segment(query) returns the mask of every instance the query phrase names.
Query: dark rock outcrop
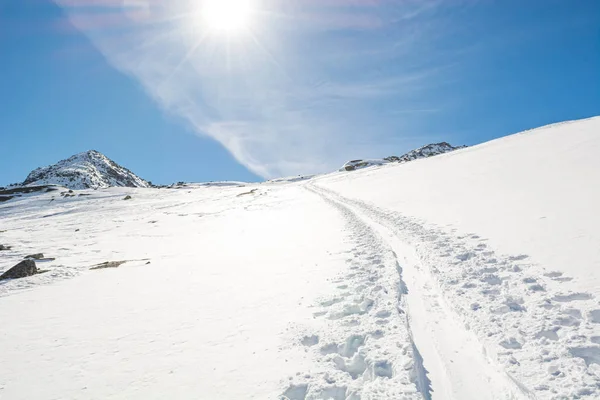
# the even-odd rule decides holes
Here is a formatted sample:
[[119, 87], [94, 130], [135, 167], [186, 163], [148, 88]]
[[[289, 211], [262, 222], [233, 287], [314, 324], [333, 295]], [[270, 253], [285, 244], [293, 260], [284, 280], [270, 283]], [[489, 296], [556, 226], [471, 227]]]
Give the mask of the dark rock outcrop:
[[440, 143], [435, 143], [426, 145], [411, 151], [401, 156], [391, 156], [380, 159], [353, 160], [346, 162], [339, 171], [352, 171], [368, 167], [383, 165], [390, 163], [403, 163], [419, 159], [426, 158], [453, 151], [467, 147], [465, 146], [459, 146], [455, 147], [446, 142], [442, 142]]
[[44, 258], [44, 254], [42, 253], [34, 253], [36, 254], [32, 254], [25, 257], [25, 259], [32, 259], [39, 260]]
[[424, 158], [432, 157], [433, 156], [450, 152], [467, 147], [465, 146], [453, 146], [446, 142], [439, 143], [435, 143], [426, 145], [419, 148], [411, 151], [399, 157], [395, 156], [389, 157], [385, 159], [390, 159], [391, 162], [397, 162], [402, 163]]
[[39, 186], [26, 186], [26, 187], [15, 185], [11, 185], [11, 188], [6, 188], [0, 189], [0, 202], [4, 202], [12, 199], [16, 197], [20, 197], [26, 194], [44, 191], [47, 192], [58, 190], [58, 189], [52, 186], [45, 185]]
[[98, 264], [90, 268], [90, 270], [94, 270], [110, 268], [117, 268], [123, 264], [129, 262], [126, 260], [122, 260], [124, 261], [109, 261]]
[[5, 272], [0, 276], [0, 281], [8, 279], [13, 279], [22, 278], [34, 275], [38, 273], [38, 269], [37, 269], [35, 261], [31, 260], [24, 260], [19, 263]]

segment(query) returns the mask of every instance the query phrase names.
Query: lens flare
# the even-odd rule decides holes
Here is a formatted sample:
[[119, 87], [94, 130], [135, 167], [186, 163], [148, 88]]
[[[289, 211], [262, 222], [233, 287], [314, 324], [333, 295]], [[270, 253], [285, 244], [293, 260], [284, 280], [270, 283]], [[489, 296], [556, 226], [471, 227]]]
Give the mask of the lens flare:
[[217, 33], [238, 33], [249, 28], [253, 16], [254, 8], [251, 0], [204, 0], [198, 10], [200, 21], [209, 31]]

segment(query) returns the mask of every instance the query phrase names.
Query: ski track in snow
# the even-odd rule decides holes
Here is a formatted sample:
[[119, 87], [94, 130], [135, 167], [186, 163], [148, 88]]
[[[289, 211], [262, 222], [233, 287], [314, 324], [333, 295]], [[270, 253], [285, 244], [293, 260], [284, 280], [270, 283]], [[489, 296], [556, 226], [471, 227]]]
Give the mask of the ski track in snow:
[[[589, 293], [569, 293], [561, 290], [561, 284], [572, 279], [556, 271], [546, 271], [539, 266], [528, 263], [526, 255], [505, 256], [497, 254], [476, 234], [459, 236], [437, 229], [428, 229], [418, 221], [359, 201], [345, 198], [332, 191], [312, 184], [308, 188], [341, 211], [347, 220], [354, 240], [359, 244], [350, 263], [359, 266], [360, 276], [370, 280], [375, 288], [395, 278], [385, 275], [362, 261], [378, 255], [386, 270], [390, 270], [389, 264], [401, 262], [398, 267], [400, 287], [407, 285], [407, 296], [401, 288], [397, 305], [402, 323], [395, 323], [392, 333], [411, 345], [411, 349], [403, 350], [406, 360], [393, 360], [394, 372], [403, 361], [411, 364], [409, 380], [420, 388], [421, 398], [446, 399], [518, 399], [523, 398], [548, 399], [600, 398], [600, 353], [595, 345], [599, 343], [598, 328], [600, 313], [597, 300]], [[378, 314], [381, 300], [375, 300], [371, 290], [374, 310], [369, 310], [367, 319]], [[356, 273], [341, 279], [345, 287], [355, 281]], [[360, 398], [403, 398], [371, 396], [367, 389]], [[362, 293], [364, 282], [358, 281], [359, 287], [351, 293]], [[322, 311], [324, 318], [333, 315], [329, 308]], [[375, 341], [372, 332], [366, 336], [368, 344]], [[422, 384], [431, 378], [431, 391]], [[423, 368], [419, 367], [420, 355], [424, 357]], [[421, 345], [424, 351], [421, 355], [418, 350]], [[306, 399], [320, 398], [307, 395]]]
[[326, 201], [341, 212], [348, 226], [349, 233], [348, 240], [352, 247], [347, 260], [348, 272], [335, 281], [336, 288], [330, 297], [322, 299], [316, 306], [314, 317], [322, 320], [321, 328], [316, 331], [307, 330], [301, 342], [313, 354], [316, 369], [293, 378], [288, 388], [282, 395], [283, 399], [298, 400], [332, 399], [338, 400], [395, 399], [430, 399], [430, 386], [411, 335], [404, 297], [406, 293], [394, 252], [386, 246], [373, 231], [344, 206], [324, 196]]

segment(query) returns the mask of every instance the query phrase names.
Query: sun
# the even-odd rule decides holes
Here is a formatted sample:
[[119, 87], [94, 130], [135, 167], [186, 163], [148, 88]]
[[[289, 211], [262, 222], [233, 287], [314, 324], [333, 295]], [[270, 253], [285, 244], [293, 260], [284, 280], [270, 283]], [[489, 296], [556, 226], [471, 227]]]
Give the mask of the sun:
[[198, 11], [202, 23], [207, 27], [209, 31], [217, 33], [238, 33], [249, 28], [253, 18], [254, 9], [252, 0], [204, 0]]

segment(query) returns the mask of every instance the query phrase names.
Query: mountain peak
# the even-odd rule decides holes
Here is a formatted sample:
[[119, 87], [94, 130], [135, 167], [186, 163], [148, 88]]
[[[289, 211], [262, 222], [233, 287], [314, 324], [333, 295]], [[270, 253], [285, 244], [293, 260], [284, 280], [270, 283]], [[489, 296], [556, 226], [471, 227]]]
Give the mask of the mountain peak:
[[129, 187], [148, 187], [152, 185], [125, 168], [111, 160], [103, 154], [96, 150], [88, 150], [88, 151], [76, 154], [51, 166], [37, 168], [29, 174], [22, 185], [45, 185], [52, 184], [61, 185], [71, 189], [103, 188], [112, 186]]

